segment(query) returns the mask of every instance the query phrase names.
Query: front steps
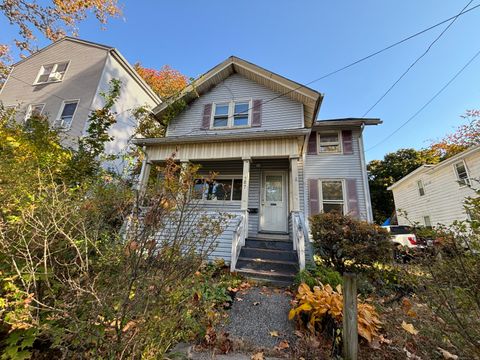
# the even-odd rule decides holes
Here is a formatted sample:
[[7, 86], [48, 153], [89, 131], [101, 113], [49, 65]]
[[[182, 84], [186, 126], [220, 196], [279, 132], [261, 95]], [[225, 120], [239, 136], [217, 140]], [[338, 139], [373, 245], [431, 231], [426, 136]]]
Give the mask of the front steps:
[[292, 242], [280, 236], [269, 236], [268, 239], [264, 237], [247, 238], [244, 247], [242, 247], [236, 266], [236, 271], [240, 274], [254, 280], [271, 283], [274, 285], [284, 286], [288, 286], [292, 284], [294, 278], [298, 271], [298, 259], [296, 251], [294, 251]]

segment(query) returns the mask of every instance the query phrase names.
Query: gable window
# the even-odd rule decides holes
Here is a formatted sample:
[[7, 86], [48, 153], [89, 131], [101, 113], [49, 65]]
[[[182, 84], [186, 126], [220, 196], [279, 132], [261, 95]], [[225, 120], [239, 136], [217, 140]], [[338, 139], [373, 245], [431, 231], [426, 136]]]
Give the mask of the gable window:
[[211, 125], [211, 128], [225, 128], [246, 127], [250, 126], [250, 101], [233, 101], [229, 102], [223, 103], [218, 103], [214, 104], [214, 108], [213, 117]]
[[234, 201], [240, 201], [242, 193], [242, 177], [232, 176], [228, 177], [223, 177], [215, 178], [214, 180], [200, 179], [195, 180], [194, 187], [194, 198], [201, 200], [211, 200]]
[[320, 210], [324, 212], [337, 212], [341, 214], [345, 214], [344, 185], [342, 180], [319, 180], [320, 200]]
[[37, 76], [36, 80], [34, 84], [43, 84], [53, 82], [57, 82], [62, 81], [68, 66], [68, 62], [60, 62], [62, 63], [57, 63], [45, 65], [42, 66]]
[[28, 107], [25, 118], [25, 121], [35, 115], [38, 116], [42, 114], [45, 104], [30, 104]]
[[425, 195], [425, 191], [424, 187], [423, 182], [422, 180], [418, 180], [417, 183], [418, 190], [419, 194], [419, 196], [423, 196]]
[[340, 132], [336, 131], [328, 131], [324, 132], [318, 132], [318, 153], [342, 153], [341, 143], [341, 139]]
[[456, 174], [457, 180], [459, 182], [460, 186], [470, 185], [470, 181], [465, 162], [461, 161], [462, 162], [455, 163], [454, 166]]
[[58, 117], [55, 122], [55, 126], [66, 129], [69, 129], [72, 123], [79, 101], [77, 100], [73, 100], [69, 101], [65, 101], [63, 102], [61, 110]]

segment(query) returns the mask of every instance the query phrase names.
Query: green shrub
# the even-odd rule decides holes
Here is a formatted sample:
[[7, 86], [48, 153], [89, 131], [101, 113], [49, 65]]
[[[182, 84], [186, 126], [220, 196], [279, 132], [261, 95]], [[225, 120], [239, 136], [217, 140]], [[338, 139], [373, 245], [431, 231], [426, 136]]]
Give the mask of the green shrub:
[[319, 266], [317, 267], [310, 267], [304, 270], [300, 271], [297, 275], [295, 279], [295, 284], [300, 285], [301, 283], [305, 283], [312, 288], [320, 284], [320, 283], [326, 285], [328, 284], [335, 288], [339, 285], [343, 285], [343, 279], [340, 273], [331, 268]]
[[357, 220], [351, 217], [334, 212], [332, 213], [323, 213], [315, 215], [310, 218], [311, 229], [313, 240], [315, 254], [321, 258], [327, 266], [332, 266], [341, 274], [347, 271], [352, 271], [357, 272], [373, 266], [377, 262], [383, 263], [391, 261], [392, 255], [392, 242], [390, 241], [388, 232], [377, 225], [362, 221]]

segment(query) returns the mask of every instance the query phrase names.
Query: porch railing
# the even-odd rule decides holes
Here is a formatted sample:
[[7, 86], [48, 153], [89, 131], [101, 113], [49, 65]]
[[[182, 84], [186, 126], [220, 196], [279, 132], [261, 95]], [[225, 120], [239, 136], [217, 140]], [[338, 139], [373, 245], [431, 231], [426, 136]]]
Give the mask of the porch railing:
[[241, 249], [245, 244], [245, 240], [248, 235], [248, 212], [244, 210], [240, 216], [240, 220], [233, 233], [232, 246], [231, 254], [230, 271], [234, 272], [236, 268], [236, 265]]
[[305, 219], [303, 213], [299, 212], [292, 212], [292, 224], [293, 232], [292, 236], [293, 238], [293, 247], [297, 252], [299, 262], [299, 266], [300, 270], [305, 269], [305, 247], [308, 240], [308, 231], [306, 226]]

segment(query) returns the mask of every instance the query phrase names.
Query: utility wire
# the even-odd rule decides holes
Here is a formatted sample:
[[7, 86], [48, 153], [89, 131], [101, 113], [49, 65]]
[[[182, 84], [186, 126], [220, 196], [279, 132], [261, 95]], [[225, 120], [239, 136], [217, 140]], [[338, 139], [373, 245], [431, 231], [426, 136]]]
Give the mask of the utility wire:
[[451, 21], [439, 35], [434, 39], [423, 53], [418, 57], [416, 59], [401, 75], [387, 90], [386, 92], [382, 94], [378, 100], [361, 116], [364, 117], [380, 103], [390, 92], [407, 74], [411, 70], [430, 50], [433, 46], [446, 32], [454, 23], [463, 12], [474, 0], [470, 0], [463, 8]]
[[480, 54], [480, 49], [452, 78], [451, 78], [439, 91], [438, 91], [418, 110], [409, 118], [404, 122], [397, 128], [382, 140], [366, 150], [366, 152], [371, 150], [382, 144], [389, 139], [415, 118], [429, 105], [457, 78]]

